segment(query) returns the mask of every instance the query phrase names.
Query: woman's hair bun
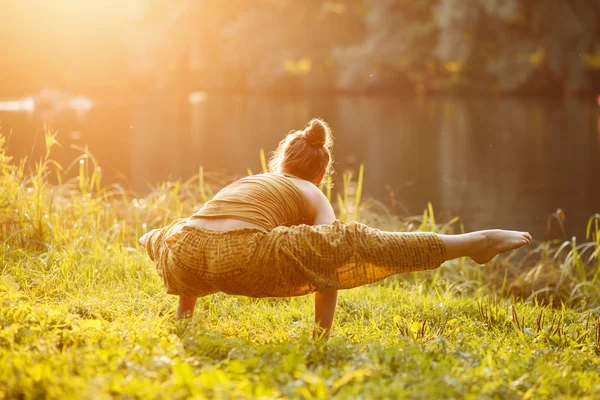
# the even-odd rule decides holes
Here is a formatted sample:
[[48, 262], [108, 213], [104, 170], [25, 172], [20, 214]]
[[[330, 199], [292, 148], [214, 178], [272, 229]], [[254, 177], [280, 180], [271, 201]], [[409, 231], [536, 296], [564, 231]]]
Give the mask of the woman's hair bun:
[[330, 129], [326, 122], [318, 118], [315, 118], [310, 121], [308, 126], [304, 129], [304, 135], [306, 142], [310, 145], [314, 147], [323, 147], [327, 143], [327, 139], [330, 133]]

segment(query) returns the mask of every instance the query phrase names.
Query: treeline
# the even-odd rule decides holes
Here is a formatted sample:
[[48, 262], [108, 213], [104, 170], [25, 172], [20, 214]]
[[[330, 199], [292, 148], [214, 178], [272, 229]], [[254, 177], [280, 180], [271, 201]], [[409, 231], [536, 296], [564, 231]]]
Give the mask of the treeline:
[[56, 9], [51, 2], [10, 0], [2, 6], [7, 24], [0, 28], [5, 82], [4, 90], [33, 90], [42, 85], [74, 90], [108, 90], [182, 87], [196, 89], [246, 91], [339, 91], [344, 92], [449, 93], [497, 92], [504, 93], [598, 93], [600, 89], [600, 2], [584, 0], [305, 0], [301, 2], [289, 0], [147, 0], [130, 3], [91, 1], [92, 6]]

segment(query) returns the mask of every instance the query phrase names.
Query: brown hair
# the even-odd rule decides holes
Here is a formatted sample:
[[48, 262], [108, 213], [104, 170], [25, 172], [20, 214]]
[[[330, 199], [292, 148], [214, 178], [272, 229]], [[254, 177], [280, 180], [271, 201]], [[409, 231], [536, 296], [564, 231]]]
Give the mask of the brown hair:
[[333, 158], [331, 152], [333, 145], [333, 139], [330, 127], [323, 119], [315, 118], [310, 121], [308, 125], [304, 130], [296, 131], [292, 131], [280, 142], [277, 148], [271, 155], [269, 163], [269, 170], [272, 172], [287, 172], [305, 180], [314, 181], [322, 174], [324, 174], [324, 178], [330, 176], [333, 172]]

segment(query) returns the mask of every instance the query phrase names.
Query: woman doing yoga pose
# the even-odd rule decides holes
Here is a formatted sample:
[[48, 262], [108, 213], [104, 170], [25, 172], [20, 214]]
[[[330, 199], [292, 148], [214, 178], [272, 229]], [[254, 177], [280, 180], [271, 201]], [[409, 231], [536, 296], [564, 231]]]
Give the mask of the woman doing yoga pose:
[[530, 244], [532, 237], [526, 232], [499, 230], [485, 230], [465, 234], [449, 235], [421, 232], [385, 232], [356, 222], [344, 223], [337, 221], [331, 205], [318, 186], [332, 170], [332, 138], [329, 126], [322, 119], [313, 119], [304, 130], [292, 132], [280, 143], [269, 163], [271, 172], [243, 178], [224, 188], [189, 218], [178, 219], [165, 228], [152, 230], [139, 239], [165, 282], [167, 293], [179, 296], [177, 318], [192, 316], [198, 297], [218, 292], [255, 297], [289, 297], [315, 293], [315, 322], [317, 327], [328, 333], [332, 325], [337, 299], [337, 291], [374, 283], [394, 274], [438, 268], [445, 260], [468, 256], [481, 265], [499, 253]]

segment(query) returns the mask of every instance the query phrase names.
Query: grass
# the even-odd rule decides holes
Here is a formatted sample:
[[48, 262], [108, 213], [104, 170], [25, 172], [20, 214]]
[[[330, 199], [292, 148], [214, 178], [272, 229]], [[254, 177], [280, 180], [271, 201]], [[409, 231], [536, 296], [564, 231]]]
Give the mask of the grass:
[[[600, 394], [600, 297], [598, 281], [599, 215], [590, 218], [586, 241], [544, 242], [479, 268], [465, 259], [449, 263], [435, 271], [404, 275], [379, 284], [341, 292], [332, 337], [326, 344], [311, 341], [312, 298], [308, 297], [285, 299], [253, 299], [219, 294], [200, 299], [194, 319], [183, 322], [174, 321], [176, 297], [167, 296], [151, 262], [135, 241], [141, 233], [192, 212], [199, 202], [210, 197], [224, 182], [202, 170], [185, 182], [163, 183], [142, 199], [117, 186], [103, 186], [101, 169], [86, 149], [70, 168], [63, 168], [50, 160], [54, 137], [48, 135], [46, 157], [29, 173], [24, 162], [15, 165], [4, 153], [0, 138], [0, 371], [0, 398], [327, 398], [598, 398]], [[384, 229], [416, 229], [452, 232], [457, 224], [437, 222], [430, 204], [422, 216], [403, 220], [390, 215], [377, 203], [362, 200], [361, 186], [347, 173], [339, 194], [333, 194], [340, 219], [356, 219]], [[49, 184], [51, 176], [59, 184]]]

